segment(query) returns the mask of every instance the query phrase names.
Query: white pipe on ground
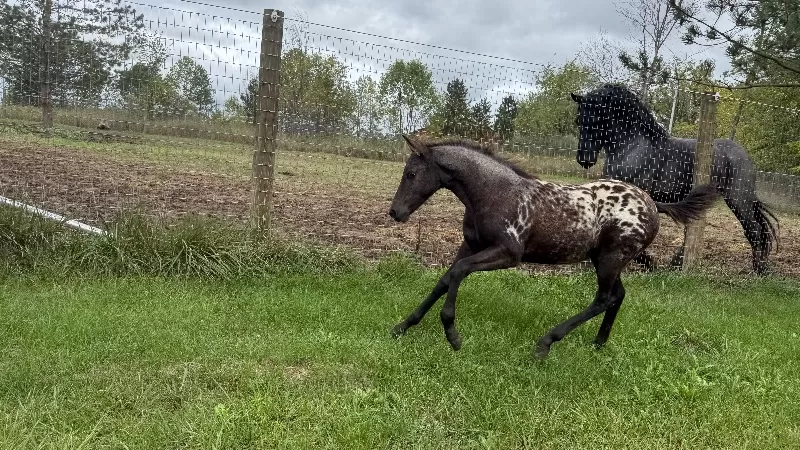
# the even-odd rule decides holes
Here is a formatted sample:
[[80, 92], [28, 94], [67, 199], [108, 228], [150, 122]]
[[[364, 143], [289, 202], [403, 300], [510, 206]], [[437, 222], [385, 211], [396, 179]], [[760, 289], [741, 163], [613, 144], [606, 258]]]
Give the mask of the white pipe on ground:
[[35, 207], [15, 200], [0, 196], [0, 204], [4, 204], [23, 209], [31, 213], [36, 214], [49, 219], [60, 222], [69, 227], [83, 231], [99, 235], [108, 235], [109, 233], [99, 228], [91, 226], [76, 220], [67, 220], [64, 216]]

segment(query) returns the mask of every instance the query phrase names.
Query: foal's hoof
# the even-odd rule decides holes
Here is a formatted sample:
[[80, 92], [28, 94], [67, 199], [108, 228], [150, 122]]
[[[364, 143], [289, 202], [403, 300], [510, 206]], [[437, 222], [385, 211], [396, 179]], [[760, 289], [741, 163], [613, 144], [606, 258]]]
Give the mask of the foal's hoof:
[[400, 324], [394, 326], [390, 332], [391, 336], [396, 339], [406, 334], [406, 328], [404, 327]]
[[533, 355], [534, 359], [537, 360], [542, 360], [546, 359], [549, 354], [550, 350], [550, 346], [541, 346], [537, 345], [534, 350]]
[[457, 351], [461, 348], [462, 344], [462, 341], [460, 336], [457, 332], [453, 332], [451, 333], [446, 333], [446, 335], [447, 339], [451, 346], [453, 350], [453, 351]]
[[453, 350], [456, 351], [460, 350], [460, 349], [462, 345], [462, 341], [460, 336], [456, 336], [454, 339], [449, 342]]
[[540, 339], [534, 347], [533, 351], [533, 355], [534, 359], [538, 360], [542, 360], [546, 358], [549, 354], [550, 350], [551, 342], [549, 342], [544, 339]]

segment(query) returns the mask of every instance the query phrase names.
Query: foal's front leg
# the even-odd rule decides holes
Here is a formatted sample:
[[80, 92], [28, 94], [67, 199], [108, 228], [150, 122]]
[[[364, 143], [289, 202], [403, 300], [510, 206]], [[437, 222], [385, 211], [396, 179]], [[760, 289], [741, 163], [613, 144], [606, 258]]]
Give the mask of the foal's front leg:
[[419, 323], [436, 301], [447, 292], [448, 286], [446, 283], [446, 278], [458, 261], [473, 254], [468, 244], [464, 240], [459, 248], [451, 266], [445, 274], [440, 279], [432, 291], [421, 303], [414, 311], [412, 311], [406, 319], [396, 325], [391, 332], [392, 336], [396, 338], [406, 333], [407, 329]]
[[477, 271], [489, 271], [514, 267], [520, 262], [522, 254], [501, 245], [497, 245], [486, 249], [456, 262], [445, 276], [448, 288], [446, 300], [441, 310], [440, 315], [446, 337], [455, 352], [461, 348], [461, 338], [455, 327], [455, 308], [457, 293], [461, 282], [470, 274]]

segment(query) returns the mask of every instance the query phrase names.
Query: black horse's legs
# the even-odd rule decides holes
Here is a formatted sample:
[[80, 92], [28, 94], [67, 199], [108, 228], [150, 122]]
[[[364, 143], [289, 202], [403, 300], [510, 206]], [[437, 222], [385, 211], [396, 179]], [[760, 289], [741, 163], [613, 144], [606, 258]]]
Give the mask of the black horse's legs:
[[502, 246], [494, 246], [464, 258], [456, 262], [449, 273], [447, 298], [441, 310], [440, 315], [446, 338], [455, 352], [461, 348], [461, 338], [455, 327], [456, 298], [461, 282], [471, 273], [478, 271], [487, 271], [503, 269], [513, 267], [521, 260], [521, 254], [517, 254]]
[[595, 346], [600, 347], [604, 345], [608, 338], [618, 312], [621, 306], [625, 296], [625, 291], [619, 276], [617, 276], [612, 293], [612, 302], [604, 314], [604, 317], [597, 335], [594, 341]]
[[671, 258], [670, 266], [675, 269], [678, 269], [682, 267], [684, 254], [685, 244], [685, 233], [684, 235], [684, 240], [674, 254], [672, 260]]
[[569, 318], [551, 329], [537, 341], [534, 352], [536, 358], [543, 359], [548, 355], [552, 344], [562, 339], [573, 330], [587, 321], [608, 309], [614, 302], [613, 294], [615, 283], [619, 276], [621, 269], [619, 264], [614, 264], [613, 258], [602, 258], [596, 265], [597, 269], [598, 287], [595, 298], [592, 303], [579, 313]]
[[473, 254], [466, 242], [462, 242], [450, 268], [440, 279], [432, 291], [421, 303], [415, 310], [410, 313], [408, 317], [393, 328], [391, 334], [396, 338], [406, 333], [407, 329], [419, 323], [429, 310], [436, 302], [439, 298], [447, 292], [448, 288], [447, 278], [456, 263], [462, 259]]
[[[766, 217], [761, 220], [757, 217], [757, 209], [759, 202], [753, 193], [743, 191], [739, 191], [739, 195], [734, 198], [728, 195], [725, 196], [724, 200], [742, 226], [745, 236], [752, 248], [753, 268], [757, 274], [762, 274], [767, 271], [768, 267], [767, 261], [769, 250], [769, 230]], [[764, 214], [758, 214], [760, 217]]]
[[647, 272], [652, 272], [655, 268], [655, 262], [652, 256], [649, 251], [644, 250], [634, 258], [635, 262], [643, 266]]

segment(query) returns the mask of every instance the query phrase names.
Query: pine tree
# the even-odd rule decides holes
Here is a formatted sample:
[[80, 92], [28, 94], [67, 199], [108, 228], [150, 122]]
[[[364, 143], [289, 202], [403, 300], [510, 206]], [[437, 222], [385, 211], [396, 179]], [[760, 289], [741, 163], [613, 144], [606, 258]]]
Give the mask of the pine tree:
[[449, 135], [463, 136], [470, 129], [472, 117], [468, 99], [468, 91], [466, 86], [462, 80], [458, 79], [454, 79], [448, 83], [443, 106], [443, 119], [442, 134]]
[[494, 129], [501, 139], [507, 140], [514, 136], [514, 121], [517, 116], [517, 103], [513, 96], [509, 95], [502, 99], [502, 101], [497, 111], [494, 124]]
[[240, 100], [244, 111], [245, 119], [248, 123], [254, 123], [257, 114], [258, 102], [257, 103], [258, 95], [258, 74], [254, 77], [251, 77], [248, 82], [244, 91], [240, 95]]
[[491, 137], [491, 105], [487, 98], [484, 98], [472, 107], [472, 122], [474, 125], [474, 135], [476, 139], [481, 140], [487, 139]]

